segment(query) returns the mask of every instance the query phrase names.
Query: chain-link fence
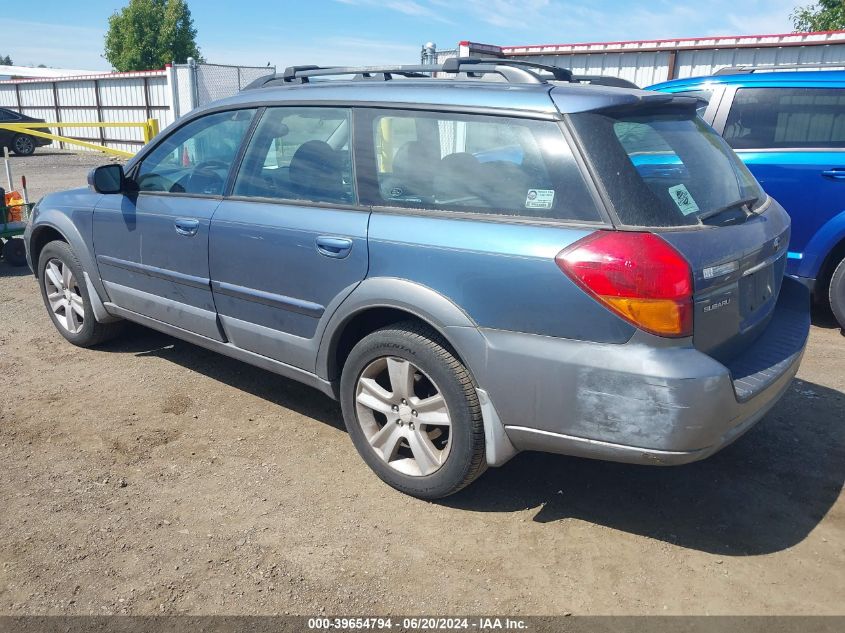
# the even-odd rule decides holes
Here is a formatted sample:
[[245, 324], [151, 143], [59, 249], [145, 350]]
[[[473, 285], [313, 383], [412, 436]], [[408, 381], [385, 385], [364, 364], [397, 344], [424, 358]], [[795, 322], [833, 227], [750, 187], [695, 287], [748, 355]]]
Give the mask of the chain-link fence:
[[201, 106], [213, 101], [235, 94], [257, 78], [276, 72], [276, 68], [272, 66], [260, 67], [252, 67], [209, 64], [195, 64], [195, 80], [196, 99], [195, 106]]

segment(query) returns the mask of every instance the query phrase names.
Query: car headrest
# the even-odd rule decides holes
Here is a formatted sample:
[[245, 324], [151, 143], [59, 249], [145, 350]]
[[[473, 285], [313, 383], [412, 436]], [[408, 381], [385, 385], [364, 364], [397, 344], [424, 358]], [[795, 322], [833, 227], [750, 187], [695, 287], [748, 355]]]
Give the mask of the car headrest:
[[468, 152], [459, 152], [447, 155], [441, 159], [436, 172], [434, 182], [435, 199], [438, 201], [447, 202], [477, 195], [480, 185], [480, 164], [477, 158]]
[[313, 140], [304, 143], [296, 150], [290, 162], [289, 171], [290, 182], [297, 192], [307, 198], [327, 198], [334, 201], [342, 191], [342, 170], [340, 157], [325, 141]]
[[393, 159], [392, 171], [396, 186], [400, 187], [403, 191], [402, 195], [413, 195], [430, 196], [432, 192], [435, 165], [437, 161], [433, 151], [426, 145], [419, 141], [409, 141], [401, 146], [397, 151]]

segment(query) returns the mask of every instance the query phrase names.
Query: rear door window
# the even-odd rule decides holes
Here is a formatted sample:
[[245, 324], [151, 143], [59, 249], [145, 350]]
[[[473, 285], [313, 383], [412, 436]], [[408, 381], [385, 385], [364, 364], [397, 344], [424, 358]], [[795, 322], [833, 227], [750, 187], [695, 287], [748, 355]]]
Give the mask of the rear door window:
[[732, 147], [739, 149], [815, 148], [845, 148], [845, 90], [820, 88], [740, 88], [736, 92], [726, 123], [723, 135]]
[[361, 170], [369, 203], [374, 205], [478, 213], [490, 215], [586, 221], [600, 221], [600, 214], [561, 129], [556, 122], [499, 117], [404, 111], [373, 111], [366, 126], [371, 145], [372, 161]]
[[274, 107], [266, 110], [251, 139], [235, 183], [233, 194], [238, 196], [340, 203], [354, 203], [350, 146], [350, 110], [345, 108], [311, 107]]
[[766, 197], [756, 180], [719, 135], [689, 108], [649, 109], [641, 108], [630, 112], [610, 113], [587, 112], [569, 116], [621, 222], [626, 225], [657, 227], [693, 225], [701, 223], [701, 219], [730, 212], [744, 219], [746, 206], [759, 207]]

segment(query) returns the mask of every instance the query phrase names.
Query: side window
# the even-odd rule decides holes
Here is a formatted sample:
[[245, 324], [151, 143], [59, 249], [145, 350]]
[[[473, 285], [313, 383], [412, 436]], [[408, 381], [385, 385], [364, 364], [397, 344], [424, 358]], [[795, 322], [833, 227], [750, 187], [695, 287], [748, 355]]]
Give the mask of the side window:
[[742, 88], [737, 91], [727, 119], [724, 137], [734, 149], [796, 148], [845, 148], [845, 89], [797, 88]]
[[696, 110], [698, 116], [703, 117], [708, 107], [713, 94], [713, 90], [704, 89], [699, 90], [692, 90], [673, 93], [674, 95], [692, 97], [700, 100]]
[[20, 119], [20, 115], [10, 110], [5, 110], [7, 109], [0, 108], [0, 121], [12, 121]]
[[370, 203], [377, 205], [474, 212], [495, 215], [598, 221], [600, 216], [562, 131], [555, 122], [494, 117], [401, 111], [374, 113], [372, 128], [375, 156], [375, 182], [370, 183]]
[[235, 160], [244, 136], [256, 111], [251, 109], [216, 113], [197, 119], [177, 129], [145, 157], [138, 170], [136, 179], [141, 191], [151, 191], [208, 195], [223, 195], [230, 169]]
[[338, 203], [351, 203], [355, 202], [350, 149], [350, 110], [342, 108], [300, 107], [277, 107], [267, 109], [255, 130], [236, 180], [233, 194], [240, 196]]

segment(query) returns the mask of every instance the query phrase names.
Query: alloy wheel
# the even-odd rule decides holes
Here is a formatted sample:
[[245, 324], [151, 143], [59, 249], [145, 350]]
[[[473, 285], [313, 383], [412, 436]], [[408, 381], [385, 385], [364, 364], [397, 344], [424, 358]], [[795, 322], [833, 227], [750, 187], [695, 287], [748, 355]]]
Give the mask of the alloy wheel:
[[14, 144], [14, 148], [15, 152], [20, 154], [27, 155], [31, 153], [34, 149], [34, 142], [32, 138], [24, 135], [20, 135], [16, 137]]
[[44, 271], [44, 280], [47, 298], [51, 310], [56, 318], [57, 323], [68, 332], [74, 334], [78, 333], [83, 326], [85, 316], [84, 311], [84, 301], [76, 279], [70, 267], [59, 259], [54, 258], [48, 261]]
[[374, 452], [390, 467], [408, 476], [427, 476], [435, 472], [446, 462], [451, 446], [451, 418], [442, 392], [429, 376], [408, 360], [396, 357], [381, 357], [368, 364], [358, 379], [356, 387], [356, 410], [359, 423]]

